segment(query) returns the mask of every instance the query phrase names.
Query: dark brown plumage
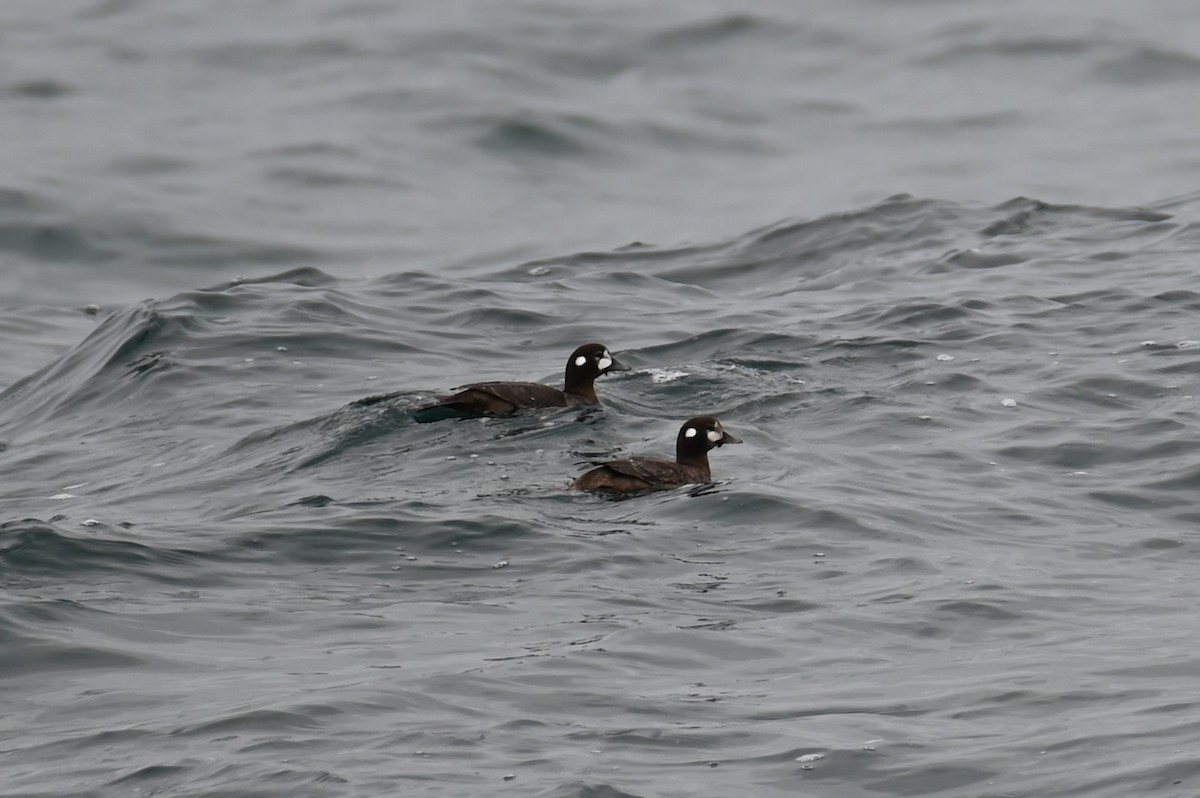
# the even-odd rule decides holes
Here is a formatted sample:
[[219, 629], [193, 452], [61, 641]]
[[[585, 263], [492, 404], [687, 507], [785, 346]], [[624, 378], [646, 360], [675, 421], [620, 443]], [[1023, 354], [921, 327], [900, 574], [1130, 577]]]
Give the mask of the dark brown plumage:
[[683, 425], [677, 437], [675, 462], [656, 458], [638, 457], [606, 462], [581, 476], [572, 483], [571, 488], [580, 490], [631, 493], [671, 488], [687, 484], [711, 482], [711, 472], [707, 456], [708, 450], [727, 444], [742, 443], [739, 439], [725, 431], [715, 417], [706, 415], [692, 418]]
[[572, 353], [566, 364], [563, 390], [542, 384], [527, 382], [483, 382], [463, 386], [454, 394], [415, 411], [414, 416], [418, 422], [426, 422], [452, 418], [508, 416], [523, 408], [564, 407], [600, 404], [593, 385], [596, 378], [611, 371], [620, 371], [629, 369], [615, 359], [604, 345], [593, 343], [581, 346]]

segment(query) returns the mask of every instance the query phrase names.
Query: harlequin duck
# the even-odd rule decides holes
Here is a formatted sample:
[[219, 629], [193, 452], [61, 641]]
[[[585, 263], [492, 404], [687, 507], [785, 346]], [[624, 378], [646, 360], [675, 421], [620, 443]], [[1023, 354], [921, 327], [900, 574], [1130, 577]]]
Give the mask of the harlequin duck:
[[570, 487], [574, 489], [591, 491], [636, 492], [671, 488], [693, 483], [704, 483], [712, 480], [707, 454], [710, 449], [724, 445], [742, 443], [739, 439], [724, 430], [719, 420], [712, 416], [702, 415], [690, 419], [682, 426], [677, 437], [675, 462], [650, 457], [637, 457], [606, 462], [576, 479]]
[[420, 408], [413, 413], [418, 422], [428, 422], [451, 418], [508, 416], [520, 409], [540, 407], [565, 407], [600, 404], [593, 385], [596, 378], [611, 371], [622, 371], [630, 369], [616, 360], [603, 344], [591, 343], [579, 347], [571, 355], [566, 364], [563, 391], [541, 383], [521, 382], [484, 382], [463, 386], [453, 395], [440, 399], [437, 403]]

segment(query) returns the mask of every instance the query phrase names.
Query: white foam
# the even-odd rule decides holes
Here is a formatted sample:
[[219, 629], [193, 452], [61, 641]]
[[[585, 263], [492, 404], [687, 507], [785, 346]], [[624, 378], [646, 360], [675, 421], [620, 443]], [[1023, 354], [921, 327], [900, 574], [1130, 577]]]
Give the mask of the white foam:
[[660, 384], [672, 382], [690, 375], [686, 372], [677, 370], [652, 368], [647, 370], [653, 383]]

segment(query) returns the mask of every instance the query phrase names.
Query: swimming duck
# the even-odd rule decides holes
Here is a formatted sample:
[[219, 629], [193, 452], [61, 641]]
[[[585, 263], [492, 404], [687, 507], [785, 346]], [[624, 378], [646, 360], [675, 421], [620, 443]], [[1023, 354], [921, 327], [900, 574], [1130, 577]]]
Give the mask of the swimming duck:
[[630, 369], [614, 358], [606, 346], [594, 342], [578, 347], [566, 362], [563, 390], [539, 383], [498, 381], [474, 383], [460, 387], [455, 394], [442, 398], [436, 403], [419, 408], [413, 413], [418, 422], [427, 422], [455, 418], [508, 416], [521, 409], [547, 407], [567, 407], [600, 404], [593, 385], [596, 378], [610, 372]]
[[681, 428], [677, 437], [675, 462], [657, 458], [637, 457], [605, 462], [576, 479], [569, 487], [579, 490], [629, 493], [672, 488], [687, 484], [710, 482], [711, 473], [707, 455], [712, 448], [743, 442], [724, 429], [718, 419], [710, 415], [702, 415], [689, 419]]

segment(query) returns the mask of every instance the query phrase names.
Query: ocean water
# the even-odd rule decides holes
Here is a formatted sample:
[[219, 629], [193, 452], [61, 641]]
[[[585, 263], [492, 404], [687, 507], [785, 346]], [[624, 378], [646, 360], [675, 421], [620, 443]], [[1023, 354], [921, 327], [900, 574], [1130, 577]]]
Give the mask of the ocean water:
[[[684, 796], [1194, 796], [1200, 788], [1198, 485], [1200, 481], [1200, 149], [1192, 114], [1200, 61], [1200, 10], [1190, 3], [883, 2], [399, 4], [326, 0], [178, 3], [14, 0], [0, 12], [0, 435], [0, 796], [254, 796], [495, 795], [600, 798]], [[418, 425], [411, 409], [475, 378], [558, 381], [568, 352], [595, 339], [634, 368], [598, 382], [603, 407]], [[634, 454], [668, 455], [681, 422], [711, 412], [746, 443], [712, 452], [713, 483], [615, 502], [563, 489], [594, 461]]]

